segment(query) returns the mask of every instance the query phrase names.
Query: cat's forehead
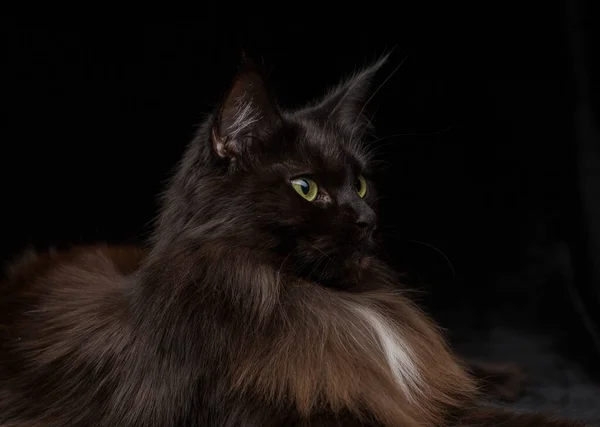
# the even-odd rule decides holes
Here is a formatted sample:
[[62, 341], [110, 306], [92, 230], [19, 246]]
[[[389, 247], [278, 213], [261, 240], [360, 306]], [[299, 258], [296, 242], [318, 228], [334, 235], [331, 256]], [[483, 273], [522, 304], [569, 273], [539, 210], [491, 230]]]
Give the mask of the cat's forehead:
[[352, 138], [351, 133], [341, 131], [332, 126], [323, 125], [307, 120], [295, 122], [295, 128], [293, 145], [298, 156], [313, 164], [317, 167], [331, 171], [345, 171], [349, 168], [355, 170], [363, 170], [367, 168], [369, 157], [366, 149], [362, 142]]

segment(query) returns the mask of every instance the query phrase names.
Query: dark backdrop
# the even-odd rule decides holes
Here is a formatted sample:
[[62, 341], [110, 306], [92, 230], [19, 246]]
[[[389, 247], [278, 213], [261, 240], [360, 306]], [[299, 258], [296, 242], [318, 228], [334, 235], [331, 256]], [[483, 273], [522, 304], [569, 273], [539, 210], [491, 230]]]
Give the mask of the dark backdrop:
[[[136, 242], [145, 237], [156, 211], [155, 196], [204, 115], [223, 92], [235, 72], [241, 48], [265, 64], [281, 103], [291, 106], [311, 99], [342, 76], [393, 48], [392, 61], [375, 82], [379, 85], [400, 62], [405, 61], [373, 99], [380, 152], [388, 164], [381, 186], [388, 253], [411, 285], [424, 288], [423, 305], [451, 328], [460, 318], [475, 328], [498, 322], [541, 325], [567, 337], [570, 348], [583, 360], [595, 359], [594, 330], [597, 324], [598, 254], [598, 164], [594, 133], [598, 88], [593, 76], [593, 10], [582, 2], [547, 2], [544, 7], [506, 6], [460, 9], [410, 9], [393, 4], [350, 5], [281, 6], [274, 9], [207, 4], [203, 12], [184, 22], [160, 23], [134, 19], [120, 21], [77, 17], [64, 22], [3, 18], [4, 56], [2, 149], [2, 255], [5, 261], [29, 244], [40, 248], [97, 241]], [[505, 314], [500, 318], [488, 315], [497, 311]]]

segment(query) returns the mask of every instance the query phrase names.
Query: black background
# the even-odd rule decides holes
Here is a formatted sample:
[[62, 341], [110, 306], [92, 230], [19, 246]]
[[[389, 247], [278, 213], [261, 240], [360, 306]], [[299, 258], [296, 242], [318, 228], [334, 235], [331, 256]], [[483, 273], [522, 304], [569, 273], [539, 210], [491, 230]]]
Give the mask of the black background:
[[[145, 238], [156, 212], [156, 196], [198, 124], [226, 88], [236, 70], [241, 48], [265, 64], [281, 104], [291, 106], [313, 99], [344, 76], [393, 48], [391, 61], [376, 79], [376, 89], [398, 64], [403, 63], [372, 100], [380, 151], [389, 166], [380, 184], [388, 251], [399, 269], [407, 272], [407, 283], [427, 290], [422, 303], [443, 323], [452, 326], [457, 313], [467, 313], [475, 326], [500, 321], [485, 314], [502, 307], [505, 322], [540, 324], [566, 337], [572, 353], [585, 362], [597, 358], [591, 326], [597, 321], [597, 288], [592, 243], [598, 240], [586, 219], [579, 155], [592, 156], [580, 142], [575, 110], [583, 95], [578, 90], [582, 74], [594, 75], [593, 11], [590, 5], [566, 1], [534, 6], [505, 4], [443, 9], [433, 4], [411, 9], [390, 3], [324, 5], [293, 4], [268, 7], [206, 4], [203, 11], [184, 21], [161, 23], [144, 19], [98, 19], [88, 16], [59, 21], [3, 18], [4, 53], [2, 151], [2, 257], [6, 261], [29, 244], [39, 248], [98, 241], [135, 242]], [[566, 244], [573, 259], [573, 284], [584, 305], [575, 306], [566, 280], [549, 279], [531, 263], [531, 247], [550, 247], [558, 241]], [[597, 82], [593, 77], [585, 93], [590, 96], [592, 120], [596, 124]], [[527, 271], [531, 280], [498, 281]], [[581, 38], [573, 39], [573, 16], [580, 21]], [[569, 18], [570, 5], [579, 5], [579, 12]], [[577, 59], [584, 59], [577, 72]]]

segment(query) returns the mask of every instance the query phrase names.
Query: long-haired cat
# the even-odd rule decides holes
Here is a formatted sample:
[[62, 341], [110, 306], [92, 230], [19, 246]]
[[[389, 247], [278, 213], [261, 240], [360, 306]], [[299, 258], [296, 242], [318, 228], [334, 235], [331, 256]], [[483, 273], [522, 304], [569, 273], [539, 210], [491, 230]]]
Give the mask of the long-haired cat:
[[393, 271], [376, 257], [376, 193], [372, 182], [373, 164], [363, 141], [369, 122], [363, 115], [371, 77], [385, 60], [381, 60], [351, 77], [318, 102], [293, 112], [279, 109], [268, 92], [262, 72], [246, 62], [224, 98], [190, 144], [162, 200], [162, 207], [148, 254], [98, 247], [81, 248], [27, 259], [14, 266], [0, 291], [0, 427], [96, 426], [101, 427], [330, 426], [555, 425], [575, 425], [537, 415], [521, 415], [477, 407], [475, 383], [452, 354], [435, 326], [407, 297]]

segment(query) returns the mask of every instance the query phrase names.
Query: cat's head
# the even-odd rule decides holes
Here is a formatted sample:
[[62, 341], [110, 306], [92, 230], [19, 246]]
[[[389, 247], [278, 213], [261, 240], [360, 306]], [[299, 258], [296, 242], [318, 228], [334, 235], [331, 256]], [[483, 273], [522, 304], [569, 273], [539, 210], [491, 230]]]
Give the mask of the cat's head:
[[376, 245], [377, 215], [375, 210], [376, 194], [372, 179], [372, 167], [369, 151], [363, 140], [370, 123], [364, 111], [369, 100], [371, 79], [384, 62], [385, 58], [355, 74], [317, 102], [295, 111], [286, 111], [278, 106], [269, 92], [264, 74], [252, 64], [245, 64], [213, 116], [191, 146], [179, 174], [179, 188], [166, 201], [185, 211], [186, 227], [196, 228], [198, 239], [212, 231], [225, 234], [241, 245], [269, 250], [286, 270], [292, 269], [294, 273], [309, 276], [314, 280], [331, 280], [340, 275], [359, 271], [367, 265]]

